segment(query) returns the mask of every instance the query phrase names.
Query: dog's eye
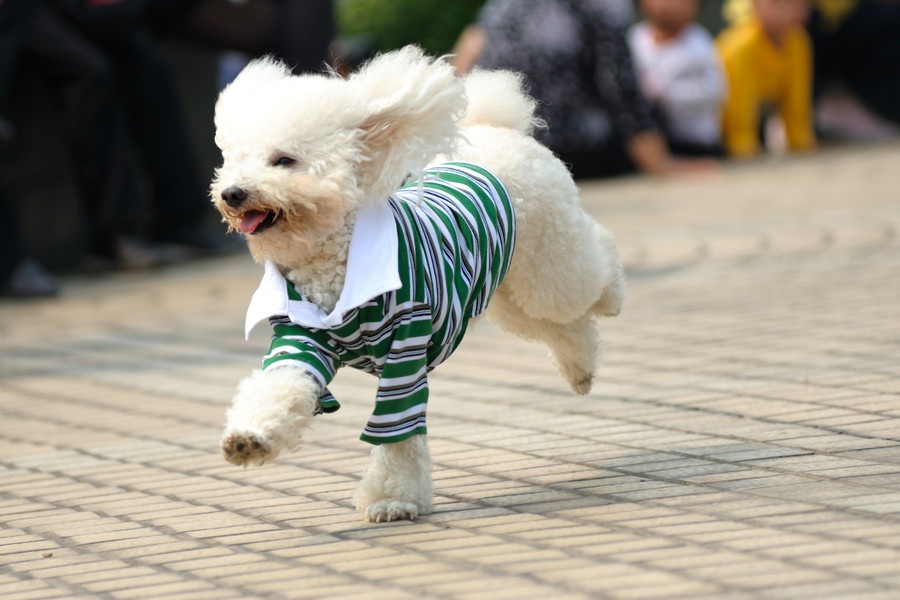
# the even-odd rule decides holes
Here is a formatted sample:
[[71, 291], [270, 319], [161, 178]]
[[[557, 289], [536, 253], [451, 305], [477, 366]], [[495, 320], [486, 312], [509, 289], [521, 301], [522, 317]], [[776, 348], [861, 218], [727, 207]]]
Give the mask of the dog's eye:
[[273, 166], [285, 167], [290, 166], [296, 163], [296, 159], [286, 156], [282, 156], [273, 161]]

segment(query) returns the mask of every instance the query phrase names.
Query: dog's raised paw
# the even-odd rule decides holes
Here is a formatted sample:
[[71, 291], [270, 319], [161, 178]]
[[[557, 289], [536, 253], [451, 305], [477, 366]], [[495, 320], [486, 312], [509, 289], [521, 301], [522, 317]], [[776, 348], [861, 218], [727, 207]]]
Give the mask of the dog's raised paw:
[[222, 453], [227, 461], [238, 466], [246, 466], [250, 464], [261, 465], [274, 458], [271, 446], [256, 435], [251, 433], [231, 433], [224, 436], [221, 442]]
[[392, 500], [380, 500], [366, 507], [364, 514], [365, 520], [369, 522], [388, 522], [402, 520], [408, 520], [413, 521], [418, 517], [419, 511], [416, 503]]

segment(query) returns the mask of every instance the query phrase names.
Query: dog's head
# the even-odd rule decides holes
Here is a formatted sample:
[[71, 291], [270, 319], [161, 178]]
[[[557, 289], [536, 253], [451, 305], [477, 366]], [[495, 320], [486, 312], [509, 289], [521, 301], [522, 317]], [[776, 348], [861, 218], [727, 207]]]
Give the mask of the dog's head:
[[411, 175], [418, 174], [435, 155], [452, 153], [458, 134], [457, 126], [466, 108], [462, 85], [446, 62], [428, 58], [417, 48], [409, 47], [376, 58], [348, 79], [321, 75], [292, 76], [286, 66], [268, 57], [251, 62], [221, 94], [216, 104], [216, 142], [222, 152], [223, 165], [217, 170], [211, 188], [213, 202], [231, 229], [244, 233], [255, 260], [270, 259], [285, 267], [295, 266], [330, 235], [347, 223], [347, 215], [366, 203], [385, 199]]

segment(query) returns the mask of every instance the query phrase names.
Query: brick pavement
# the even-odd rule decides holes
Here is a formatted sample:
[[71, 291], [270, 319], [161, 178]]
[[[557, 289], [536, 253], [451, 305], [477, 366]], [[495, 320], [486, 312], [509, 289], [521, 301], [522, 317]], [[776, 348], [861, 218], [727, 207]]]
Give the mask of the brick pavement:
[[363, 374], [342, 371], [333, 387], [344, 408], [319, 420], [301, 451], [264, 468], [238, 469], [220, 459], [216, 442], [234, 383], [257, 364], [267, 336], [241, 339], [242, 313], [260, 272], [244, 256], [200, 262], [157, 272], [66, 279], [61, 301], [0, 304], [0, 595], [9, 600], [40, 598], [426, 598], [872, 598], [900, 598], [900, 201], [900, 145], [822, 153], [815, 157], [758, 163], [687, 181], [631, 179], [585, 185], [585, 205], [617, 234], [630, 274], [630, 298], [622, 316], [603, 323], [605, 355], [600, 378], [589, 398], [571, 396], [540, 348], [483, 324], [475, 328], [457, 355], [433, 375], [429, 438], [435, 459], [436, 512], [414, 523], [363, 524], [349, 503], [369, 448], [356, 438], [369, 411], [374, 381]]

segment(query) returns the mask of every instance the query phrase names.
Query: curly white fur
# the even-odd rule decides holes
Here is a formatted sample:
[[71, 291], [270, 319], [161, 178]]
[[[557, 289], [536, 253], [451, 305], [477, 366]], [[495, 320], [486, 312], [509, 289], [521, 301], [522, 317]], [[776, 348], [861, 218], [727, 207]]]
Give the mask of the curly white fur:
[[[523, 92], [521, 77], [513, 73], [477, 71], [461, 81], [446, 61], [429, 58], [416, 48], [410, 47], [378, 57], [346, 81], [335, 76], [291, 76], [283, 65], [270, 59], [252, 62], [221, 95], [216, 108], [217, 142], [225, 159], [211, 186], [213, 201], [231, 228], [245, 231], [252, 256], [258, 261], [271, 260], [317, 304], [328, 312], [343, 289], [347, 251], [357, 210], [370, 202], [380, 201], [441, 156], [476, 163], [490, 170], [503, 182], [514, 201], [517, 235], [513, 262], [486, 315], [511, 332], [548, 344], [561, 372], [577, 394], [590, 391], [600, 346], [594, 320], [619, 313], [625, 293], [623, 269], [611, 234], [582, 211], [577, 188], [564, 164], [529, 135], [542, 124], [535, 116], [535, 102]], [[223, 449], [229, 461], [241, 464], [270, 461], [282, 449], [295, 449], [315, 409], [318, 387], [295, 368], [253, 374], [240, 384], [223, 436]], [[424, 436], [415, 436], [403, 442], [376, 447], [356, 497], [357, 509], [370, 521], [412, 519], [431, 510], [431, 462]], [[230, 189], [243, 193], [238, 203], [225, 201]]]
[[301, 370], [293, 367], [283, 367], [264, 372], [257, 369], [240, 382], [231, 406], [226, 415], [226, 424], [222, 444], [224, 455], [229, 462], [243, 466], [250, 464], [263, 464], [274, 459], [282, 449], [295, 450], [299, 447], [303, 430], [310, 425], [320, 391], [319, 385]]
[[432, 509], [431, 459], [425, 436], [417, 435], [398, 443], [376, 446], [371, 453], [371, 461], [354, 496], [354, 502], [359, 512], [369, 521], [377, 522], [404, 519], [413, 520], [419, 516], [430, 513]]

